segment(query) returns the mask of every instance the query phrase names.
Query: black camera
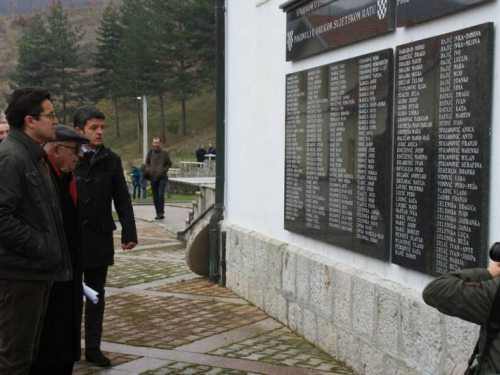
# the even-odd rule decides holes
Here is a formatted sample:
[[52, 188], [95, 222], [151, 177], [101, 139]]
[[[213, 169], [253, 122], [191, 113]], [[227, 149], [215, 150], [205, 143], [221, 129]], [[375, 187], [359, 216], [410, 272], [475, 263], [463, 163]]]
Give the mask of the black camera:
[[490, 248], [489, 253], [490, 259], [496, 262], [500, 262], [500, 242], [495, 242]]

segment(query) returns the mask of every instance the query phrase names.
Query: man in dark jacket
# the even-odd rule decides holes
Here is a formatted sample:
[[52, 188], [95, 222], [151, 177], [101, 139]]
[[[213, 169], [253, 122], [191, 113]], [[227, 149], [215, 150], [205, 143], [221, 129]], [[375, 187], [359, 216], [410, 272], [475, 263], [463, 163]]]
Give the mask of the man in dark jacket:
[[120, 157], [103, 145], [103, 136], [105, 115], [99, 110], [89, 106], [77, 108], [74, 115], [74, 125], [77, 130], [90, 140], [89, 144], [83, 147], [84, 157], [75, 171], [77, 178], [78, 196], [82, 207], [83, 223], [83, 240], [82, 247], [84, 263], [84, 280], [87, 285], [99, 293], [99, 304], [86, 303], [85, 312], [85, 353], [87, 361], [100, 366], [110, 366], [110, 361], [100, 350], [105, 303], [105, 293], [104, 289], [108, 267], [114, 263], [114, 249], [113, 232], [116, 228], [112, 214], [112, 202], [113, 202], [122, 227], [122, 248], [125, 250], [134, 248], [137, 243], [137, 236], [133, 209]]
[[54, 127], [57, 122], [48, 90], [40, 88], [24, 88], [15, 91], [11, 96], [5, 113], [10, 126], [10, 133], [8, 138], [0, 144], [0, 168], [2, 175], [0, 186], [0, 363], [0, 374], [25, 374], [37, 354], [42, 324], [53, 281], [69, 281], [73, 276], [63, 228], [59, 198], [47, 164], [47, 156], [40, 143], [54, 140]]
[[146, 170], [149, 171], [151, 183], [151, 187], [156, 213], [155, 219], [164, 219], [164, 198], [166, 186], [168, 179], [167, 173], [172, 164], [171, 160], [167, 151], [162, 149], [162, 141], [158, 136], [153, 139], [153, 149], [149, 151], [145, 164], [146, 164]]
[[500, 263], [496, 262], [490, 265], [488, 269], [466, 269], [452, 272], [439, 277], [427, 285], [423, 292], [423, 299], [429, 305], [434, 307], [444, 314], [457, 317], [480, 326], [480, 341], [478, 357], [482, 362], [481, 370], [478, 375], [495, 374], [500, 374], [500, 336], [495, 337], [488, 353], [483, 353], [482, 349], [487, 338], [487, 325], [495, 296], [500, 284]]
[[43, 148], [48, 153], [50, 169], [58, 188], [61, 204], [62, 216], [73, 272], [73, 280], [61, 282], [54, 282], [50, 294], [46, 315], [44, 320], [38, 355], [30, 369], [30, 375], [43, 374], [71, 375], [75, 361], [79, 361], [81, 348], [81, 324], [83, 301], [81, 249], [82, 228], [78, 208], [76, 178], [73, 172], [82, 154], [81, 143], [89, 143], [88, 139], [69, 126], [63, 125], [55, 125], [56, 142], [48, 142]]

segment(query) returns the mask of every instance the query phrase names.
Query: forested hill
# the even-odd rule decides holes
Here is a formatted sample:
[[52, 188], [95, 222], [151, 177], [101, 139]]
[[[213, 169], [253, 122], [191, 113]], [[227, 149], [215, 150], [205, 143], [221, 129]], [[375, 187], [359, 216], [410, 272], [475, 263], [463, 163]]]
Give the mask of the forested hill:
[[[0, 0], [0, 13], [5, 15], [31, 14], [37, 12], [41, 12], [49, 6], [52, 0]], [[107, 0], [58, 0], [64, 7], [81, 7], [92, 6], [103, 3], [107, 3]]]

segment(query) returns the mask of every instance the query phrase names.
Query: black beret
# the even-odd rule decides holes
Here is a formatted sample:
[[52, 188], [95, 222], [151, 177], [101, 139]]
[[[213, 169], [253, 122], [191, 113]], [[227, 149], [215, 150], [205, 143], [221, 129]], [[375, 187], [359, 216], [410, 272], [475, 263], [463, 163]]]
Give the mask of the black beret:
[[75, 141], [84, 144], [90, 143], [90, 140], [81, 134], [73, 128], [63, 124], [55, 125], [55, 130], [56, 140], [61, 142], [66, 141]]

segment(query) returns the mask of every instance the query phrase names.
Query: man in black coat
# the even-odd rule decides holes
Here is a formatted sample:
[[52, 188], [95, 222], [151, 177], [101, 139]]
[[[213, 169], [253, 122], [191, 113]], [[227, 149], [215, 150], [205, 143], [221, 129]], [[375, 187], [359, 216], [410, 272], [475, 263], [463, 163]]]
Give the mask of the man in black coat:
[[82, 154], [81, 143], [89, 143], [88, 139], [69, 126], [59, 124], [55, 128], [56, 142], [49, 142], [43, 147], [49, 158], [49, 166], [59, 192], [63, 222], [73, 271], [73, 279], [65, 282], [54, 282], [51, 290], [46, 314], [43, 325], [38, 356], [30, 368], [30, 375], [71, 375], [74, 363], [80, 359], [81, 345], [81, 324], [83, 300], [82, 275], [83, 271], [81, 253], [82, 226], [78, 208], [76, 177], [73, 172]]
[[132, 249], [137, 245], [137, 236], [133, 209], [124, 174], [120, 157], [103, 145], [103, 136], [105, 115], [99, 110], [89, 106], [77, 108], [74, 115], [74, 128], [89, 139], [90, 143], [83, 147], [84, 157], [75, 171], [77, 177], [78, 195], [82, 207], [83, 217], [83, 240], [82, 247], [84, 263], [84, 280], [87, 285], [99, 293], [99, 303], [95, 305], [90, 303], [86, 303], [85, 312], [85, 353], [87, 361], [100, 366], [110, 366], [110, 361], [100, 350], [105, 303], [105, 293], [104, 288], [108, 269], [114, 262], [114, 249], [113, 232], [116, 228], [112, 214], [112, 202], [113, 202], [122, 227], [121, 241], [123, 250]]

